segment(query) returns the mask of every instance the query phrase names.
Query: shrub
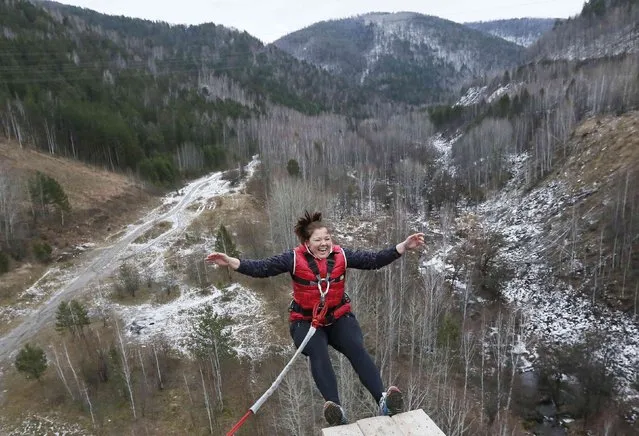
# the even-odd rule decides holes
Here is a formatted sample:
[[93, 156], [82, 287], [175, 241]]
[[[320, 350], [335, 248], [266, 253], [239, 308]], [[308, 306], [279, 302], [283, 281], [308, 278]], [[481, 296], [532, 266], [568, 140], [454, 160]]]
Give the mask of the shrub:
[[5, 273], [9, 271], [10, 262], [9, 257], [5, 252], [0, 251], [0, 275]]
[[48, 365], [46, 356], [43, 350], [36, 346], [32, 346], [27, 343], [19, 352], [16, 358], [15, 363], [16, 369], [20, 372], [24, 372], [27, 378], [36, 378], [38, 381], [46, 369]]
[[52, 247], [48, 243], [44, 242], [35, 242], [32, 247], [34, 255], [38, 261], [45, 263], [49, 262], [51, 259]]
[[289, 175], [293, 177], [299, 177], [300, 175], [300, 167], [298, 161], [294, 159], [290, 159], [287, 164], [287, 170]]
[[123, 291], [129, 294], [133, 297], [135, 297], [135, 293], [140, 287], [141, 279], [139, 271], [133, 266], [125, 262], [120, 265], [118, 273], [118, 286], [119, 290]]

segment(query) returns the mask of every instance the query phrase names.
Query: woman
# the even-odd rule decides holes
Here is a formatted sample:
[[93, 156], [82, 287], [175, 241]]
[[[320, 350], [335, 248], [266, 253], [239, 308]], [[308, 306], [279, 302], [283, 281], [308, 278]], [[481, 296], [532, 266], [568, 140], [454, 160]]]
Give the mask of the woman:
[[292, 278], [293, 298], [290, 308], [290, 332], [296, 347], [300, 346], [313, 321], [318, 329], [302, 352], [310, 359], [311, 371], [316, 385], [325, 400], [324, 415], [329, 425], [347, 424], [347, 420], [339, 399], [336, 378], [329, 358], [328, 345], [345, 355], [351, 363], [360, 380], [380, 406], [380, 414], [389, 416], [400, 412], [403, 407], [402, 392], [394, 385], [384, 391], [380, 373], [364, 346], [361, 329], [351, 310], [350, 301], [344, 291], [346, 268], [352, 268], [369, 270], [381, 268], [399, 258], [405, 251], [417, 248], [424, 244], [424, 233], [418, 233], [411, 235], [401, 243], [378, 252], [353, 250], [334, 245], [328, 228], [321, 220], [321, 213], [306, 214], [298, 220], [295, 231], [300, 243], [295, 249], [263, 260], [238, 259], [216, 251], [207, 256], [206, 261], [222, 266], [228, 266], [240, 273], [255, 277], [267, 277], [289, 272]]

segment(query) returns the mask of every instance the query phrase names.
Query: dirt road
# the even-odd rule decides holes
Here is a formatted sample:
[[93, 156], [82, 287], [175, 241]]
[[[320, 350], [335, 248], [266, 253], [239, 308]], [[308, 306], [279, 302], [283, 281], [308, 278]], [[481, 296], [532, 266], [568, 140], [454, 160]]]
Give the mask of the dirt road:
[[[164, 205], [154, 210], [142, 219], [140, 224], [128, 226], [126, 233], [111, 245], [98, 247], [84, 255], [73, 277], [60, 286], [59, 290], [30, 315], [25, 317], [22, 322], [0, 339], [0, 364], [5, 364], [20, 347], [47, 325], [54, 322], [55, 313], [60, 302], [81, 296], [92, 289], [91, 285], [96, 285], [99, 280], [107, 278], [121, 262], [179, 232], [184, 231], [201, 210], [207, 199], [229, 192], [229, 183], [222, 179], [222, 173], [215, 173], [189, 184], [180, 190], [180, 195], [167, 200]], [[158, 223], [167, 221], [173, 224], [167, 231], [141, 245], [131, 243]]]

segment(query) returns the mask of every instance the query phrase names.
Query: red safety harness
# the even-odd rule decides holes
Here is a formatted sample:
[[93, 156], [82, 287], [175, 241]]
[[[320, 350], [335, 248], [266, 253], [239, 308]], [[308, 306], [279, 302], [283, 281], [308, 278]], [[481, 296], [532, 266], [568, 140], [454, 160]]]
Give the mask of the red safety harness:
[[[291, 275], [293, 282], [293, 300], [289, 308], [291, 321], [300, 320], [310, 320], [316, 326], [330, 325], [337, 319], [350, 311], [350, 300], [344, 290], [344, 285], [346, 262], [342, 252], [339, 246], [334, 246], [326, 261], [326, 273], [323, 278], [316, 260], [304, 245], [295, 248], [294, 253], [296, 259], [294, 271]], [[342, 257], [336, 260], [336, 256]]]

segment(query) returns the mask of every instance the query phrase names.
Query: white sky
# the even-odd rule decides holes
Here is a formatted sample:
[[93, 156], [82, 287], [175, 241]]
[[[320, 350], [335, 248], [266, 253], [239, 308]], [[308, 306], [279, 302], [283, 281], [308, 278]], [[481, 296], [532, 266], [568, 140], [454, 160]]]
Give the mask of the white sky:
[[585, 0], [380, 0], [172, 0], [57, 0], [62, 3], [84, 7], [104, 13], [163, 21], [174, 24], [198, 24], [209, 22], [243, 30], [267, 43], [271, 42], [284, 35], [320, 21], [343, 18], [370, 12], [386, 12], [409, 11], [445, 18], [456, 22], [483, 21], [507, 18], [536, 17], [551, 18], [566, 18], [578, 14], [581, 10]]

